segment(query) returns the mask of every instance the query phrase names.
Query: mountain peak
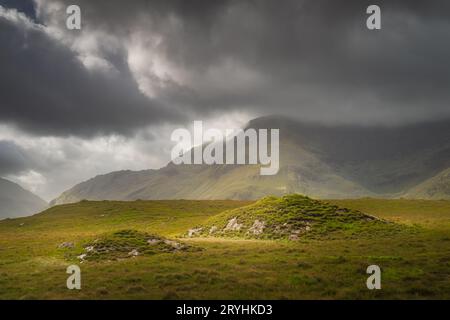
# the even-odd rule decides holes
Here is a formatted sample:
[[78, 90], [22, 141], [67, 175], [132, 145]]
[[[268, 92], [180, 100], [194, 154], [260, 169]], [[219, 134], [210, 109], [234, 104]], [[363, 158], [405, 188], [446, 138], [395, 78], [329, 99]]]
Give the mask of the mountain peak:
[[258, 165], [169, 165], [158, 170], [147, 170], [139, 172], [128, 171], [100, 176], [78, 185], [61, 195], [54, 203], [58, 204], [78, 201], [82, 199], [95, 200], [173, 199], [257, 199], [269, 194], [280, 196], [289, 193], [300, 193], [317, 198], [354, 198], [367, 196], [376, 197], [397, 197], [405, 195], [409, 190], [442, 171], [450, 168], [450, 121], [445, 121], [414, 124], [395, 127], [345, 125], [329, 125], [300, 122], [280, 116], [267, 116], [251, 120], [245, 128], [264, 129], [280, 129], [280, 170], [275, 176], [260, 176]]
[[0, 219], [4, 218], [8, 218], [26, 216], [39, 212], [45, 209], [48, 205], [45, 201], [29, 191], [24, 189], [19, 185], [6, 179], [0, 178], [0, 201], [1, 205], [0, 212]]

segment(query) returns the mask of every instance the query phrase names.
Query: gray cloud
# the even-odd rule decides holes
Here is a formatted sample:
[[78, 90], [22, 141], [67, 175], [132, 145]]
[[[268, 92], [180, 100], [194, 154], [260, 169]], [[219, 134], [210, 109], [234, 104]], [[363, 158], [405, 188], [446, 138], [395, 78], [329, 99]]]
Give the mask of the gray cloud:
[[[223, 112], [245, 108], [259, 114], [279, 113], [311, 120], [328, 122], [393, 123], [427, 120], [450, 115], [449, 102], [450, 67], [446, 61], [449, 54], [450, 19], [445, 14], [450, 8], [448, 1], [376, 1], [382, 7], [382, 31], [370, 31], [365, 28], [366, 15], [365, 10], [372, 1], [356, 0], [344, 1], [261, 1], [130, 1], [125, 11], [121, 0], [79, 1], [89, 28], [93, 30], [110, 30], [122, 39], [137, 33], [144, 48], [156, 35], [159, 39], [157, 49], [148, 45], [147, 50], [149, 57], [154, 49], [170, 63], [174, 71], [164, 85], [157, 88], [158, 98], [173, 106], [204, 116], [213, 111]], [[159, 76], [142, 70], [144, 78], [157, 82]]]
[[[450, 21], [444, 14], [450, 7], [447, 1], [377, 1], [382, 9], [382, 31], [370, 31], [365, 28], [365, 9], [371, 1], [283, 1], [283, 5], [273, 1], [140, 1], [130, 1], [124, 11], [123, 0], [76, 1], [82, 8], [84, 30], [78, 33], [65, 30], [65, 7], [74, 2], [67, 0], [37, 0], [38, 16], [43, 23], [64, 33], [60, 42], [38, 29], [28, 28], [0, 18], [1, 66], [0, 120], [41, 135], [84, 135], [117, 133], [130, 134], [136, 129], [157, 122], [193, 118], [242, 109], [260, 115], [278, 113], [310, 120], [330, 122], [389, 123], [418, 121], [449, 116], [450, 65], [446, 62], [450, 49], [446, 42], [450, 35]], [[76, 57], [87, 53], [69, 47], [84, 37], [91, 37], [96, 47], [94, 56], [111, 65], [117, 72], [87, 70]], [[136, 70], [130, 70], [130, 57], [136, 44], [141, 47], [140, 59], [144, 61]], [[160, 60], [165, 61], [164, 77], [147, 66], [158, 66]], [[101, 37], [106, 34], [111, 37], [117, 45], [112, 46]], [[153, 92], [145, 97], [146, 86]], [[56, 10], [52, 3], [64, 4]]]
[[30, 165], [30, 160], [25, 150], [16, 144], [12, 141], [0, 140], [0, 176], [3, 176], [11, 174], [17, 174], [29, 169]]
[[69, 49], [53, 39], [40, 27], [27, 25], [26, 21], [13, 22], [0, 18], [0, 39], [1, 43], [0, 58], [0, 122], [16, 125], [21, 129], [41, 135], [76, 135], [83, 136], [115, 133], [130, 134], [137, 128], [156, 123], [176, 119], [175, 115], [165, 108], [162, 103], [148, 98], [138, 90], [136, 83], [124, 67], [120, 73], [87, 70]]

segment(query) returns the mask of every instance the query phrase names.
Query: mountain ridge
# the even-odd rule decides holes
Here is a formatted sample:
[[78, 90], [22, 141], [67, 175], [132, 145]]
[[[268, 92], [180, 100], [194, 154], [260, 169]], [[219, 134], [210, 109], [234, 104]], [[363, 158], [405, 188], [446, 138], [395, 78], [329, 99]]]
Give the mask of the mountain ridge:
[[23, 188], [19, 185], [6, 179], [0, 178], [0, 219], [21, 217], [40, 212], [48, 207], [48, 203], [31, 192]]
[[276, 116], [252, 119], [244, 129], [280, 128], [280, 170], [276, 176], [260, 176], [258, 165], [175, 165], [170, 162], [163, 168], [156, 170], [131, 171], [125, 170], [98, 176], [73, 187], [51, 202], [52, 205], [87, 200], [185, 199], [255, 199], [268, 195], [281, 196], [288, 193], [298, 193], [317, 198], [400, 197], [406, 195], [408, 191], [450, 167], [450, 121], [446, 120], [408, 125], [398, 127], [334, 125], [304, 123]]

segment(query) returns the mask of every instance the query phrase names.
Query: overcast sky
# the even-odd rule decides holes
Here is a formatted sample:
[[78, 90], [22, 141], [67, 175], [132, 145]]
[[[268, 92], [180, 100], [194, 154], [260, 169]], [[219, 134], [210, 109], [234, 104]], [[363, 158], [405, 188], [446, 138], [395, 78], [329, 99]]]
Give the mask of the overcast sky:
[[[161, 167], [169, 161], [171, 147], [170, 134], [174, 128], [190, 125], [193, 120], [204, 120], [210, 127], [229, 128], [240, 126], [256, 116], [278, 114], [313, 122], [399, 125], [449, 117], [450, 51], [450, 1], [282, 0], [227, 1], [189, 0], [0, 0], [0, 176], [13, 180], [48, 200], [77, 183], [102, 173], [125, 169], [136, 170]], [[66, 30], [66, 6], [77, 3], [82, 9], [82, 31]], [[366, 8], [370, 3], [381, 6], [382, 30], [371, 31], [366, 28]]]

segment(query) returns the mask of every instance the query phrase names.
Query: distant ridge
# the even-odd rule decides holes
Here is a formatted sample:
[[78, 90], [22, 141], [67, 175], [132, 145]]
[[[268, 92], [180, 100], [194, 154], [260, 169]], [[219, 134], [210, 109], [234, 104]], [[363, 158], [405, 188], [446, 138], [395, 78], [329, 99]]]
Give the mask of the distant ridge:
[[27, 216], [41, 211], [47, 208], [48, 204], [43, 200], [37, 196], [21, 187], [17, 184], [5, 179], [0, 178], [0, 219]]
[[413, 188], [406, 194], [405, 198], [426, 199], [438, 200], [445, 199], [450, 199], [450, 168], [441, 172], [435, 176], [425, 181], [417, 186]]
[[[417, 186], [450, 167], [450, 121], [430, 122], [397, 127], [341, 125], [328, 125], [304, 123], [276, 116], [258, 118], [250, 121], [246, 128], [280, 128], [280, 170], [276, 176], [261, 176], [257, 165], [175, 165], [170, 163], [165, 167], [158, 170], [130, 171], [120, 171], [98, 176], [75, 186], [51, 202], [52, 205], [76, 202], [82, 200], [188, 199], [257, 199], [267, 195], [281, 196], [290, 193], [299, 193], [316, 198], [401, 197], [406, 195]], [[448, 187], [448, 181], [438, 186], [442, 188]], [[444, 192], [442, 196], [449, 200], [449, 194]]]

